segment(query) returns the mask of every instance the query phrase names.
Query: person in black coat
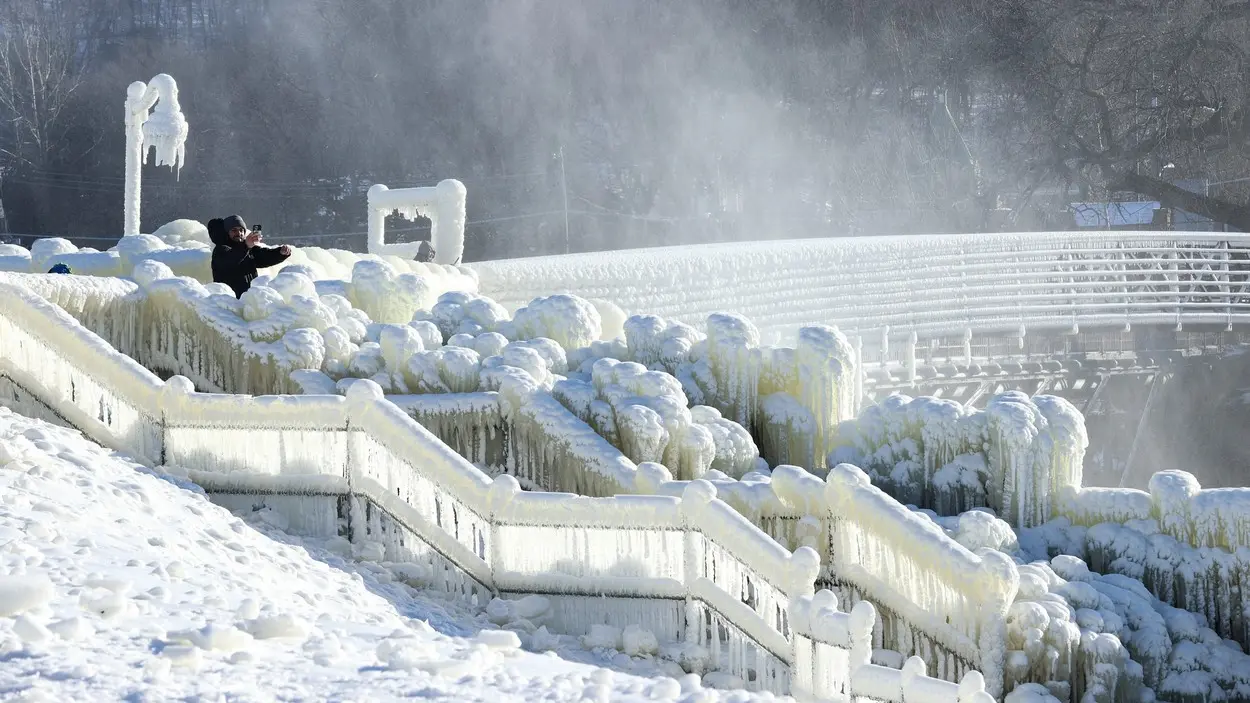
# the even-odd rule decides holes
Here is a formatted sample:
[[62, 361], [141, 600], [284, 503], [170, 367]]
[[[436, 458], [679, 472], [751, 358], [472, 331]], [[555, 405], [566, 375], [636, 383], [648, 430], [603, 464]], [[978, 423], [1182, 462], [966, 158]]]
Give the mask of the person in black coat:
[[226, 283], [239, 297], [250, 288], [251, 282], [258, 276], [258, 269], [273, 266], [287, 259], [291, 254], [290, 246], [268, 247], [260, 244], [261, 235], [259, 231], [248, 232], [247, 225], [239, 215], [232, 215], [226, 218], [216, 218], [209, 221], [207, 226], [210, 239], [215, 246], [212, 253], [211, 264], [214, 282]]

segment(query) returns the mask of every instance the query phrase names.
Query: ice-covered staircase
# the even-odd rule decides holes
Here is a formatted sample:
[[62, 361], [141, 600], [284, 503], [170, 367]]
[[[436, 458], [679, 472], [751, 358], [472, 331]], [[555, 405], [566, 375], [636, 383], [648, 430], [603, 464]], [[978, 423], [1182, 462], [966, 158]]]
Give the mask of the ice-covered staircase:
[[629, 496], [602, 498], [523, 492], [511, 476], [491, 480], [365, 383], [349, 396], [258, 397], [198, 394], [184, 377], [162, 381], [46, 300], [13, 284], [0, 284], [0, 381], [7, 403], [28, 414], [52, 418], [146, 462], [181, 466], [226, 505], [267, 504], [289, 515], [293, 530], [324, 534], [344, 532], [353, 542], [377, 542], [390, 560], [418, 560], [430, 565], [445, 589], [473, 597], [543, 593], [560, 600], [561, 626], [572, 631], [598, 623], [649, 623], [655, 631], [706, 650], [713, 665], [753, 689], [839, 699], [860, 690], [876, 699], [903, 701], [909, 687], [934, 692], [933, 700], [983, 700], [979, 674], [969, 674], [961, 687], [921, 676], [914, 665], [900, 673], [869, 664], [873, 609], [865, 603], [851, 613], [839, 613], [828, 595], [812, 594], [820, 559], [808, 548], [789, 553], [719, 500], [707, 482], [692, 483], [683, 497]]

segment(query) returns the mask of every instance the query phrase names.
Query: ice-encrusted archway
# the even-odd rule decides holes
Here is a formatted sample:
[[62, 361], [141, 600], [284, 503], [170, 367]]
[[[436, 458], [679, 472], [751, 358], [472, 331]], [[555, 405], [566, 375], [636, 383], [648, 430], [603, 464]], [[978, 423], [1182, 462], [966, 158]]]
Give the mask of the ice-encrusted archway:
[[431, 244], [435, 250], [435, 262], [442, 264], [458, 264], [463, 256], [467, 188], [459, 180], [447, 179], [431, 187], [392, 189], [383, 184], [375, 184], [368, 190], [368, 252], [377, 255], [393, 255], [405, 258], [412, 258], [417, 255], [420, 242], [389, 244], [385, 242], [385, 216], [396, 211], [406, 219], [414, 220], [419, 216], [429, 217], [431, 224]]

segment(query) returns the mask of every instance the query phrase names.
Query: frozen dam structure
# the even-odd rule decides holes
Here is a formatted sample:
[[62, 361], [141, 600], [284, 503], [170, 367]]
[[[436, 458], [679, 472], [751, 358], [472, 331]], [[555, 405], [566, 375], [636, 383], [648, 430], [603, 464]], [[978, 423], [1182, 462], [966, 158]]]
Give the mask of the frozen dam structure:
[[[76, 252], [68, 242], [0, 251], [0, 398], [17, 411], [78, 430], [149, 465], [175, 466], [230, 510], [285, 514], [293, 531], [344, 537], [362, 554], [411, 562], [428, 585], [481, 606], [540, 594], [554, 604], [542, 627], [635, 652], [645, 649], [711, 684], [821, 700], [972, 701], [1236, 700], [1250, 693], [1248, 604], [1240, 594], [1249, 570], [1250, 489], [1203, 490], [1191, 475], [1164, 471], [1149, 480], [1149, 491], [1083, 486], [1087, 442], [1081, 411], [1061, 395], [1000, 388], [997, 375], [979, 402], [883, 393], [892, 383], [921, 389], [934, 369], [979, 385], [970, 368], [1011, 363], [1056, 328], [1074, 339], [1112, 328], [1166, 327], [1173, 334], [1214, 322], [1228, 341], [1241, 334], [1242, 312], [1233, 298], [1163, 295], [1163, 291], [1123, 282], [1174, 275], [1168, 295], [1207, 280], [1183, 262], [1216, 256], [1197, 238], [1170, 243], [1185, 258], [1145, 259], [1133, 252], [1163, 247], [1157, 233], [933, 240], [926, 268], [907, 253], [918, 241], [866, 240], [783, 244], [764, 254], [756, 246], [713, 247], [702, 260], [687, 251], [623, 252], [592, 265], [573, 256], [468, 265], [421, 264], [392, 257], [303, 249], [241, 298], [206, 280], [192, 225], [181, 234], [127, 237], [111, 252]], [[1037, 304], [1002, 304], [984, 274], [1006, 260], [1037, 282]], [[829, 281], [804, 283], [809, 294], [746, 284], [758, 268], [799, 278], [809, 258], [828, 268]], [[78, 256], [83, 276], [32, 274], [52, 258]], [[902, 281], [937, 276], [947, 298]]]

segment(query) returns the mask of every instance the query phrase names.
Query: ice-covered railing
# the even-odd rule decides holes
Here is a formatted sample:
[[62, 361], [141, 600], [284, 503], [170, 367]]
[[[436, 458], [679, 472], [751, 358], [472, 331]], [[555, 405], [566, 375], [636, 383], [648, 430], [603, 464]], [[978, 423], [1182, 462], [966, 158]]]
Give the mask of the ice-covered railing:
[[166, 385], [131, 358], [120, 353], [95, 334], [89, 332], [56, 305], [11, 283], [0, 282], [0, 376], [4, 376], [7, 393], [34, 396], [54, 410], [61, 420], [81, 430], [101, 444], [127, 452], [144, 461], [159, 465], [163, 455], [161, 400]]
[[844, 422], [838, 433], [846, 444], [831, 454], [829, 464], [845, 461], [865, 468], [876, 485], [905, 503], [931, 509], [942, 515], [955, 515], [979, 507], [989, 507], [1014, 527], [1030, 527], [1041, 524], [1056, 515], [1056, 501], [1064, 491], [1080, 488], [1084, 455], [1088, 442], [1082, 415], [1070, 402], [1055, 396], [1041, 395], [1031, 398], [1017, 391], [994, 396], [982, 412], [945, 399], [894, 395], [865, 410], [858, 418]]
[[1244, 295], [1250, 260], [1234, 255], [1250, 246], [1250, 234], [1160, 232], [1060, 232], [840, 238], [713, 244], [606, 252], [475, 263], [482, 293], [513, 309], [535, 296], [561, 292], [611, 300], [627, 312], [655, 314], [698, 326], [713, 312], [729, 309], [749, 317], [765, 332], [787, 334], [800, 324], [832, 324], [879, 349], [883, 338], [896, 347], [914, 344], [911, 334], [927, 337], [1026, 330], [1100, 326], [1202, 324], [1235, 325], [1250, 322], [1250, 296]]
[[[317, 369], [343, 355], [344, 349], [365, 342], [370, 329], [377, 326], [366, 309], [383, 319], [410, 318], [415, 310], [429, 306], [445, 287], [473, 281], [450, 267], [400, 262], [401, 268], [382, 261], [357, 261], [347, 281], [315, 281], [294, 266], [264, 280], [238, 300], [223, 284], [203, 284], [190, 277], [175, 277], [173, 269], [154, 259], [138, 258], [131, 275], [138, 284], [103, 277], [0, 273], [4, 277], [59, 302], [81, 322], [148, 367], [162, 373], [187, 375], [201, 389], [230, 392], [293, 392], [300, 386], [290, 378], [294, 369]], [[422, 274], [399, 272], [408, 265], [421, 268]]]
[[[662, 497], [591, 498], [553, 494], [523, 494], [512, 476], [492, 480], [388, 401], [374, 383], [353, 384], [347, 396], [240, 396], [197, 394], [184, 376], [164, 382], [116, 351], [50, 302], [10, 284], [0, 284], [8, 304], [0, 313], [0, 370], [63, 420], [94, 437], [149, 462], [181, 466], [211, 491], [242, 496], [270, 494], [289, 501], [293, 527], [318, 532], [340, 530], [341, 500], [350, 500], [346, 529], [355, 542], [378, 542], [393, 560], [421, 560], [445, 589], [481, 596], [494, 592], [545, 592], [567, 597], [606, 595], [689, 604], [670, 611], [667, 621], [691, 644], [708, 652], [716, 666], [747, 687], [782, 692], [815, 690], [855, 694], [852, 660], [863, 660], [873, 619], [864, 605], [854, 617], [859, 640], [825, 608], [811, 608], [819, 558], [810, 548], [790, 554], [717, 499], [709, 483], [692, 483], [681, 500]], [[599, 617], [569, 609], [568, 621], [586, 627]], [[642, 541], [647, 561], [630, 562]], [[812, 669], [796, 673], [795, 664]]]
[[[936, 656], [939, 668], [954, 667], [955, 671], [938, 671], [942, 678], [955, 678], [950, 674], [978, 668], [986, 677], [989, 690], [1002, 692], [1007, 612], [1018, 588], [1018, 575], [1012, 561], [1000, 552], [985, 549], [976, 555], [949, 538], [931, 522], [903, 507], [871, 484], [866, 474], [857, 468], [846, 464], [833, 467], [824, 486], [830, 559], [827, 566], [834, 580], [853, 591], [856, 600], [870, 597], [898, 615], [902, 622], [947, 654]], [[916, 649], [928, 649], [918, 642]]]

